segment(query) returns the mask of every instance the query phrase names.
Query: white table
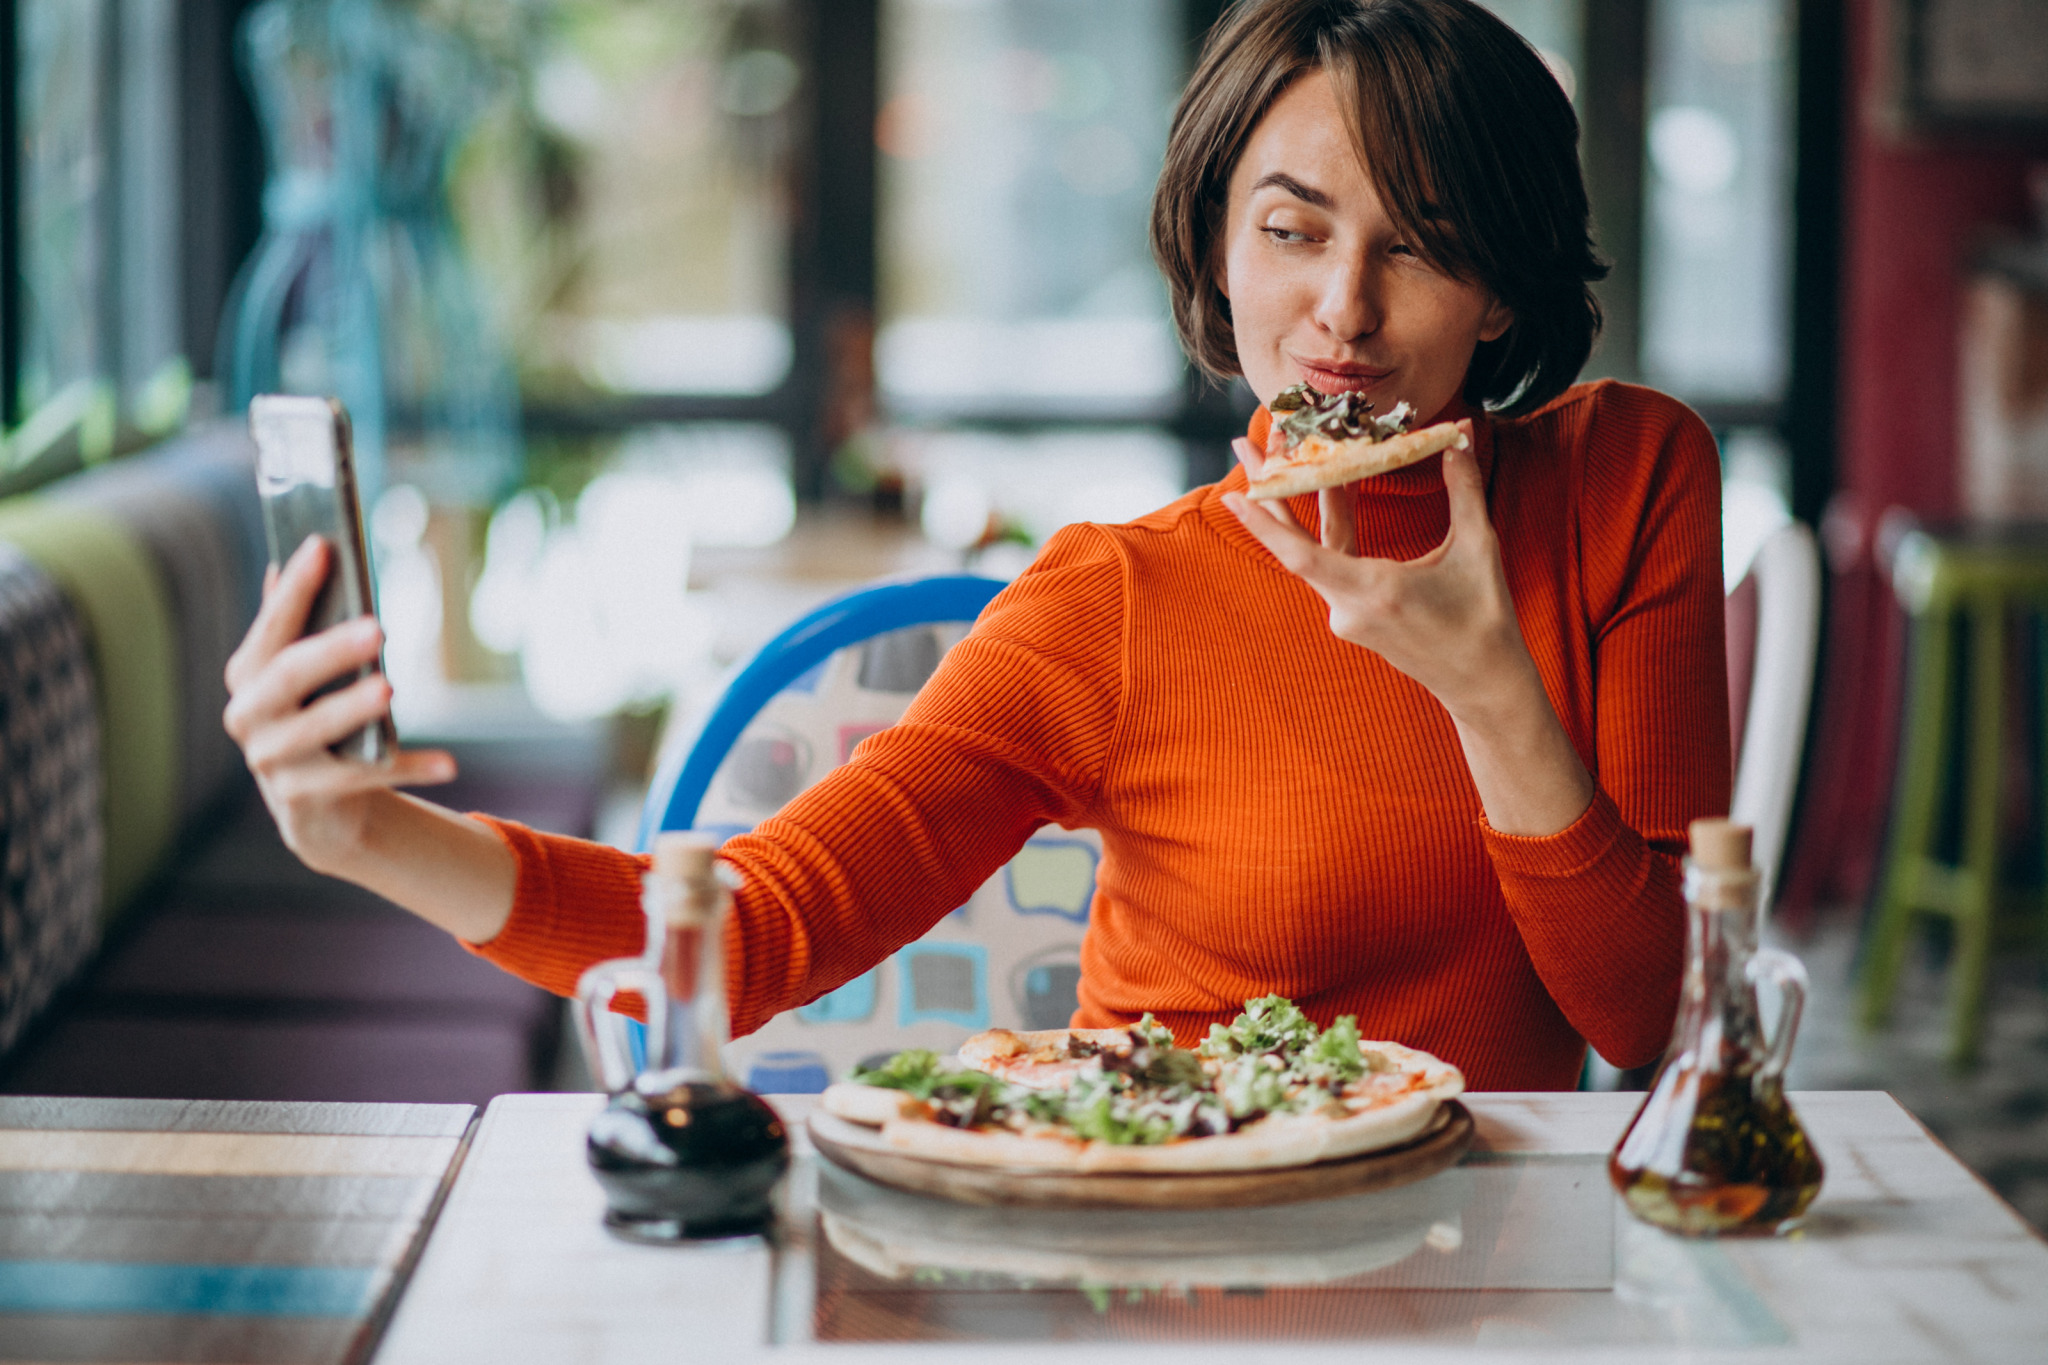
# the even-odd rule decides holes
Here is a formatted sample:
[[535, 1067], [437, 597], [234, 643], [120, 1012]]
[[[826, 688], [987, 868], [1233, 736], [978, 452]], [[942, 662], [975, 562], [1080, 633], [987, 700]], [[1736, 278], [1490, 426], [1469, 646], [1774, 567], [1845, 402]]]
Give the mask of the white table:
[[[601, 1230], [602, 1196], [582, 1163], [582, 1135], [601, 1098], [583, 1095], [505, 1095], [491, 1104], [377, 1358], [378, 1365], [429, 1365], [720, 1360], [960, 1360], [966, 1338], [974, 1358], [1061, 1359], [1077, 1365], [1347, 1359], [1453, 1361], [2048, 1361], [2048, 1246], [1882, 1092], [1806, 1092], [1793, 1097], [1827, 1164], [1827, 1181], [1804, 1232], [1788, 1239], [1697, 1242], [1674, 1238], [1629, 1220], [1606, 1187], [1603, 1160], [1633, 1110], [1632, 1095], [1468, 1095], [1480, 1135], [1468, 1162], [1429, 1185], [1366, 1198], [1357, 1234], [1334, 1235], [1328, 1210], [1303, 1205], [1298, 1226], [1267, 1210], [1212, 1213], [1205, 1235], [1158, 1238], [1092, 1214], [1034, 1215], [921, 1202], [840, 1176], [801, 1143], [779, 1253], [756, 1241], [679, 1249], [629, 1246]], [[1297, 1340], [1188, 1339], [1205, 1324], [1258, 1322], [1265, 1311]], [[812, 1338], [878, 1326], [956, 1339], [849, 1344]], [[812, 1097], [776, 1099], [798, 1134]], [[1100, 1247], [1062, 1271], [1062, 1237], [1068, 1249]], [[1288, 1227], [1299, 1226], [1301, 1246], [1279, 1245]]]

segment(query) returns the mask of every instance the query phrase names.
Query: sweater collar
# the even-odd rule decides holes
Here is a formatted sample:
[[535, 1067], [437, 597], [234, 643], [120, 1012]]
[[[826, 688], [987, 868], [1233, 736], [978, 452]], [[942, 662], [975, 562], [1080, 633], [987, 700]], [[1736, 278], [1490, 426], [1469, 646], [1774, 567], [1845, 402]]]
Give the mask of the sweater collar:
[[[1367, 499], [1443, 496], [1441, 455], [1433, 455], [1414, 464], [1362, 480], [1351, 486], [1362, 505]], [[1211, 523], [1229, 540], [1263, 554], [1264, 550], [1221, 501], [1223, 492], [1245, 492], [1248, 482], [1242, 463], [1235, 464], [1226, 477], [1211, 487], [1204, 506]], [[1426, 425], [1472, 418], [1474, 433], [1474, 453], [1483, 482], [1490, 492], [1494, 452], [1492, 418], [1473, 410], [1458, 396]], [[1311, 536], [1319, 535], [1319, 498], [1314, 492], [1287, 499], [1287, 505], [1299, 525]], [[1247, 438], [1262, 448], [1272, 428], [1270, 411], [1261, 404], [1248, 423]]]

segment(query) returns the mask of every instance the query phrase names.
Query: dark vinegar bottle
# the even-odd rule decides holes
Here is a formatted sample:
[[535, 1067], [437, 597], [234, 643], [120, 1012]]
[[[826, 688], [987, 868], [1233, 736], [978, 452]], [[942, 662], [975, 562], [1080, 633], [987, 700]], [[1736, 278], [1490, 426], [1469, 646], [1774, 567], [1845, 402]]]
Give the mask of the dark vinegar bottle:
[[[586, 1039], [611, 1098], [589, 1130], [585, 1152], [608, 1200], [606, 1225], [620, 1235], [644, 1241], [694, 1240], [764, 1232], [773, 1224], [773, 1190], [789, 1164], [789, 1142], [780, 1118], [764, 1100], [727, 1079], [719, 1056], [729, 1028], [724, 982], [723, 932], [732, 900], [708, 835], [666, 832], [655, 840], [654, 862], [643, 883], [649, 945], [642, 957], [601, 964], [587, 971], [578, 988]], [[610, 1007], [615, 995], [639, 993], [647, 1013], [642, 1056], [635, 1059], [631, 1034]]]
[[[1686, 1235], [1770, 1234], [1786, 1230], [1802, 1216], [1822, 1185], [1823, 1165], [1785, 1095], [1782, 1082], [1805, 996], [1806, 974], [1796, 957], [1758, 946], [1758, 877], [1750, 862], [1750, 830], [1721, 819], [1694, 821], [1685, 884], [1689, 918], [1687, 959], [1680, 1006], [1667, 1062], [1610, 1159], [1610, 1178], [1635, 1217]], [[1763, 1036], [1756, 987], [1758, 980], [1770, 979], [1781, 992], [1780, 1018], [1771, 1038]]]

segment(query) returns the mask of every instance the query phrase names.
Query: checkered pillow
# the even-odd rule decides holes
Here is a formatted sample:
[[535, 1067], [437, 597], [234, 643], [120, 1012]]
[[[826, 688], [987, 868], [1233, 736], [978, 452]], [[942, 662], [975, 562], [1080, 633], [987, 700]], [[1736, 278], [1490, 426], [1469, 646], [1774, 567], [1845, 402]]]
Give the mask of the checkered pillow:
[[101, 734], [84, 632], [69, 600], [41, 570], [12, 547], [0, 544], [0, 1053], [9, 1048], [34, 1016], [86, 961], [97, 944], [103, 849]]

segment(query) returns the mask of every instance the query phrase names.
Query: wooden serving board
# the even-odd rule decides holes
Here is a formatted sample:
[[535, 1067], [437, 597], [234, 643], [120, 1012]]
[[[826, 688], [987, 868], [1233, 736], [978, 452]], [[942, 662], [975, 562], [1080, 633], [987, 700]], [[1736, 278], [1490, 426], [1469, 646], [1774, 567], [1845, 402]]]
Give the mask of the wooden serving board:
[[889, 1187], [975, 1205], [1071, 1208], [1217, 1208], [1284, 1204], [1385, 1189], [1423, 1179], [1456, 1164], [1471, 1144], [1474, 1128], [1470, 1112], [1454, 1099], [1443, 1106], [1427, 1132], [1399, 1146], [1325, 1162], [1259, 1171], [1182, 1174], [1078, 1174], [1029, 1168], [974, 1167], [910, 1156], [884, 1142], [878, 1131], [815, 1109], [808, 1118], [809, 1136], [822, 1154], [842, 1167]]

